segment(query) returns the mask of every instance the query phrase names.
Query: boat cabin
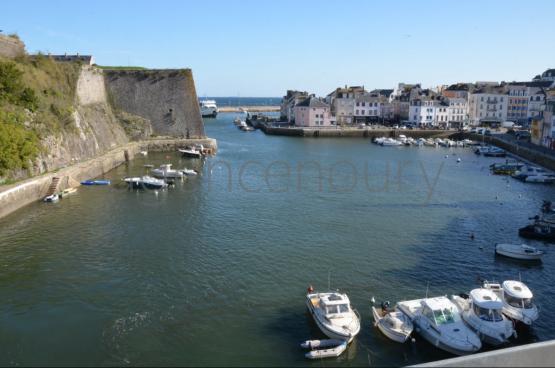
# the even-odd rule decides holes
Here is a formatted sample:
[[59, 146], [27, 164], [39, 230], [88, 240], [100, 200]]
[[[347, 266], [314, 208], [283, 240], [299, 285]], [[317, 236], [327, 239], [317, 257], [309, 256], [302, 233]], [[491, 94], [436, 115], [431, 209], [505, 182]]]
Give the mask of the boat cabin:
[[502, 285], [503, 289], [505, 302], [511, 306], [517, 308], [530, 309], [534, 308], [534, 304], [532, 300], [533, 295], [529, 288], [525, 284], [521, 282], [512, 280], [507, 280], [509, 281], [504, 281]]
[[347, 296], [342, 294], [334, 293], [329, 294], [320, 296], [320, 307], [327, 317], [328, 316], [341, 315], [350, 311], [349, 304], [349, 300]]
[[438, 326], [452, 323], [460, 321], [460, 317], [455, 305], [445, 297], [437, 297], [435, 298], [426, 299], [422, 301], [422, 314], [429, 320]]
[[473, 289], [470, 293], [470, 297], [472, 304], [472, 309], [476, 316], [485, 321], [492, 322], [499, 322], [503, 320], [502, 312], [503, 304], [499, 297], [492, 291], [487, 289], [480, 288], [478, 289]]

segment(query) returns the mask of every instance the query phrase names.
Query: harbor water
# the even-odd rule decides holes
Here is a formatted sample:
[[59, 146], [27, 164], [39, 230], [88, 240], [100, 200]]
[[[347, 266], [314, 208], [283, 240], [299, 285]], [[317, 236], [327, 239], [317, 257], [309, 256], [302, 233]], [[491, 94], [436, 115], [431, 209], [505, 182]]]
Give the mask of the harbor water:
[[[555, 247], [541, 242], [524, 241], [546, 252], [542, 264], [526, 264], [494, 256], [496, 242], [522, 243], [517, 233], [539, 210], [542, 200], [555, 198], [555, 187], [529, 184], [489, 173], [488, 165], [504, 160], [476, 156], [470, 148], [380, 147], [365, 139], [333, 139], [268, 136], [259, 131], [243, 133], [232, 124], [235, 114], [221, 114], [215, 119], [205, 119], [206, 134], [218, 140], [219, 154], [204, 160], [182, 158], [176, 153], [149, 153], [105, 174], [113, 185], [84, 187], [58, 203], [34, 203], [0, 220], [0, 365], [140, 365], [323, 366], [406, 365], [451, 357], [415, 335], [415, 341], [403, 345], [388, 341], [372, 324], [370, 299], [394, 301], [465, 292], [477, 286], [479, 278], [490, 280], [521, 279], [533, 290], [541, 315], [532, 329], [519, 331], [518, 344], [555, 339], [555, 312], [549, 306], [555, 298]], [[319, 292], [329, 289], [345, 291], [362, 317], [362, 331], [341, 357], [319, 361], [306, 361], [299, 342], [322, 336], [306, 311], [305, 296], [309, 283]], [[200, 175], [161, 192], [128, 190], [122, 178], [146, 173], [145, 164], [159, 165], [166, 162], [200, 171]]]

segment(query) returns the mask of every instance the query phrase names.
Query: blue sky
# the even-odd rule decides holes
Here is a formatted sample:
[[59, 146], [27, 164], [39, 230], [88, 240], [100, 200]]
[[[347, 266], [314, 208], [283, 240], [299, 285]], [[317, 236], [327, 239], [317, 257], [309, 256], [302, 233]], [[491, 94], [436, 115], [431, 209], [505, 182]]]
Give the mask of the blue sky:
[[94, 1], [23, 1], [3, 1], [0, 17], [0, 28], [6, 33], [17, 32], [26, 43], [29, 52], [76, 53], [92, 53], [100, 65], [136, 65], [154, 68], [191, 67], [193, 71], [199, 96], [282, 96], [286, 89], [301, 89], [324, 95], [342, 84], [363, 85], [368, 88], [392, 88], [399, 82], [420, 82], [427, 86], [464, 81], [491, 80], [496, 81], [527, 80], [549, 67], [555, 67], [555, 22], [551, 19], [555, 11], [555, 1], [340, 1], [215, 1]]

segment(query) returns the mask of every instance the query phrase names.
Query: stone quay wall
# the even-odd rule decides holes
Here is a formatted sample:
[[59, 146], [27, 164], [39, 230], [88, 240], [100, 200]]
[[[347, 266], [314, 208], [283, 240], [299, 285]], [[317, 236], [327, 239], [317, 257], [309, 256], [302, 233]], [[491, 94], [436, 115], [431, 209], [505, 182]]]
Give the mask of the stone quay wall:
[[115, 108], [144, 118], [150, 121], [154, 134], [188, 138], [205, 138], [204, 128], [191, 69], [150, 69], [148, 70], [104, 70], [106, 87], [111, 104]]

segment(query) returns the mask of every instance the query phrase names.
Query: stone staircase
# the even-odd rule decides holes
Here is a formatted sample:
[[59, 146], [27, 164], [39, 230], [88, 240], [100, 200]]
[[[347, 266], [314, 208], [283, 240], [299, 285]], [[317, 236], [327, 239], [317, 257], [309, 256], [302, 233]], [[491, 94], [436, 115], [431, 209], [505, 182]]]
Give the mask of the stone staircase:
[[54, 194], [57, 193], [58, 189], [58, 186], [60, 181], [60, 177], [53, 177], [52, 181], [50, 185], [46, 194], [46, 196], [49, 196]]

